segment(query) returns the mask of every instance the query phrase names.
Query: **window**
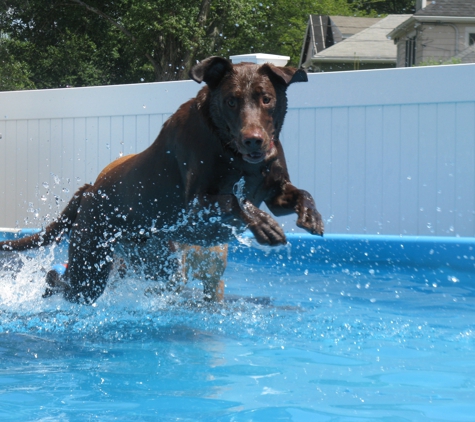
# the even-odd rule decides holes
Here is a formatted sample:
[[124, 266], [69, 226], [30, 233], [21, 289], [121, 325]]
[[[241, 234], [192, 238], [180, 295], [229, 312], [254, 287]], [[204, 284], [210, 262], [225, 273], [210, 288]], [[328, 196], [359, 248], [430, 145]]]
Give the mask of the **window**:
[[414, 35], [414, 37], [406, 39], [405, 48], [405, 67], [411, 67], [415, 65], [416, 47], [416, 38]]
[[465, 45], [468, 47], [473, 46], [475, 43], [475, 27], [471, 26], [473, 27], [466, 27], [465, 30]]

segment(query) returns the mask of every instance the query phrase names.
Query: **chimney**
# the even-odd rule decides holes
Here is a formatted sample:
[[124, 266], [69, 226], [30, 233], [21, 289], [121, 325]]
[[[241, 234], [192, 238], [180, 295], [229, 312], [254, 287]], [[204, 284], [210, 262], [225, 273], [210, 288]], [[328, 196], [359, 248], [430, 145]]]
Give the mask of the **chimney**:
[[421, 9], [425, 8], [427, 5], [427, 0], [416, 0], [416, 6], [415, 8], [416, 12], [420, 10]]

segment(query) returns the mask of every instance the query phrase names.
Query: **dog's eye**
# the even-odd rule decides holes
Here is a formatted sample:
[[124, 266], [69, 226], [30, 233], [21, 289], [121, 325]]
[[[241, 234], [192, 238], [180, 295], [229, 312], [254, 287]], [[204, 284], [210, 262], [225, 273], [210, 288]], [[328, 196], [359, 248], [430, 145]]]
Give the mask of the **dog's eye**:
[[236, 99], [234, 98], [229, 98], [227, 102], [228, 106], [232, 108], [236, 107], [237, 103]]
[[262, 99], [263, 104], [269, 104], [271, 102], [271, 98], [266, 96], [265, 95]]

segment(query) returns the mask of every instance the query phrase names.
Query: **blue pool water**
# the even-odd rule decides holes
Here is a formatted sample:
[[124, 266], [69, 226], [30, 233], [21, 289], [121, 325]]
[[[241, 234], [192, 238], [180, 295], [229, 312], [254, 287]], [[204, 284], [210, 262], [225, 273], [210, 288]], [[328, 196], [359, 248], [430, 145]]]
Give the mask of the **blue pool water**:
[[236, 244], [230, 246], [230, 260], [225, 274], [227, 302], [208, 306], [201, 301], [201, 285], [194, 281], [181, 296], [152, 296], [146, 293], [148, 285], [141, 280], [113, 278], [104, 294], [93, 307], [73, 305], [56, 296], [43, 300], [44, 274], [61, 254], [58, 247], [14, 260], [0, 256], [0, 421], [365, 421], [372, 420], [473, 421], [475, 412], [475, 239], [327, 236], [323, 239], [290, 234], [288, 247], [272, 251]]

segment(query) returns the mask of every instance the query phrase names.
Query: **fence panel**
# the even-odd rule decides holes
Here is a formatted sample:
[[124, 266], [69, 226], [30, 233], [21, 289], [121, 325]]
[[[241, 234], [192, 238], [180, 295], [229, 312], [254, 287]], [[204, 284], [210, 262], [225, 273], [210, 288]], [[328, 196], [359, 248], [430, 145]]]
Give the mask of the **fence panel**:
[[[281, 136], [284, 146], [292, 182], [313, 194], [326, 223], [327, 233], [475, 236], [475, 64], [421, 68], [311, 74], [308, 83], [291, 85], [288, 90], [289, 108]], [[75, 190], [85, 182], [93, 182], [102, 168], [117, 157], [143, 150], [155, 139], [163, 123], [182, 103], [196, 94], [200, 86], [191, 81], [180, 82], [0, 93], [0, 227], [36, 226], [52, 220]], [[294, 215], [279, 219], [287, 231], [296, 231]]]

